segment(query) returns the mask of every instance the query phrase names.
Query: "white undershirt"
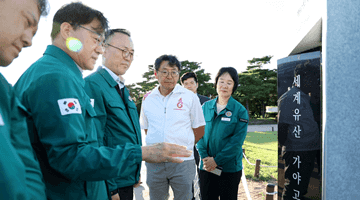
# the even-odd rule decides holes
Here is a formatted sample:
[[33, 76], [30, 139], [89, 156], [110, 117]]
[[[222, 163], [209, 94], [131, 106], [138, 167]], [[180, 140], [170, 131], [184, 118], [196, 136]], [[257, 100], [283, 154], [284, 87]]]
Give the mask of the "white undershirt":
[[218, 102], [217, 104], [217, 114], [219, 114], [224, 108], [225, 110], [225, 108], [227, 104], [225, 105], [220, 105]]

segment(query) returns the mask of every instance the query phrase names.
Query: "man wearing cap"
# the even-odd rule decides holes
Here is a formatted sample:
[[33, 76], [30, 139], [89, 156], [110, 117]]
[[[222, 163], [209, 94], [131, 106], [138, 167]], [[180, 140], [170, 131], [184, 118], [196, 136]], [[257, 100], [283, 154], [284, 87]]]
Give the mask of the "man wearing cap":
[[30, 138], [33, 138], [32, 144], [37, 154], [43, 174], [46, 186], [47, 198], [54, 200], [59, 199], [95, 200], [108, 199], [108, 192], [105, 180], [120, 176], [128, 168], [137, 167], [142, 160], [150, 162], [180, 162], [182, 161], [171, 157], [178, 154], [188, 156], [187, 152], [180, 146], [163, 143], [148, 147], [144, 147], [131, 145], [117, 146], [113, 148], [103, 146], [99, 147], [97, 132], [93, 120], [96, 115], [90, 99], [84, 90], [85, 82], [82, 76], [82, 70], [92, 70], [99, 55], [103, 53], [103, 34], [109, 25], [102, 13], [80, 3], [76, 2], [65, 5], [58, 10], [53, 18], [52, 45], [48, 46], [43, 56], [28, 68], [15, 85], [15, 89], [18, 93], [21, 101], [31, 114], [28, 120]]
[[[27, 111], [20, 103], [12, 87], [0, 73], [0, 170], [0, 199], [46, 199], [45, 190], [45, 185], [42, 180], [42, 176], [39, 164], [32, 149], [28, 132], [26, 121]], [[21, 49], [32, 46], [32, 39], [37, 31], [40, 16], [46, 16], [48, 11], [47, 8], [48, 3], [44, 0], [4, 0], [0, 2], [0, 30], [1, 34], [0, 41], [0, 66], [5, 67], [9, 65], [15, 58], [19, 56]]]
[[[124, 84], [125, 79], [122, 77], [130, 67], [133, 59], [134, 49], [132, 41], [130, 37], [130, 32], [124, 29], [111, 29], [105, 35], [105, 48], [103, 56], [103, 65], [97, 71], [85, 78], [85, 89], [90, 98], [93, 99], [94, 109], [97, 115], [94, 119], [98, 134], [99, 141], [105, 146], [114, 148], [118, 145], [136, 145], [141, 146], [141, 133], [136, 105], [131, 98], [128, 90]], [[124, 170], [121, 175], [112, 179], [108, 180], [110, 191], [113, 199], [129, 200], [133, 200], [133, 188], [139, 185], [140, 179], [141, 162], [135, 166]]]

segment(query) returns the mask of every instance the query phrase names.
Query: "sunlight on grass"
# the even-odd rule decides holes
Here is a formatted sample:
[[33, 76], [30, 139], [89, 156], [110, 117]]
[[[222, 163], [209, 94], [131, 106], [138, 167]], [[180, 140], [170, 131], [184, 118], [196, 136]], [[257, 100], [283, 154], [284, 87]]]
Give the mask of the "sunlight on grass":
[[[277, 147], [278, 143], [277, 138], [277, 132], [259, 132], [249, 132], [245, 140], [243, 147], [245, 150], [245, 154], [248, 159], [251, 163], [256, 163], [256, 159], [261, 159], [261, 165], [270, 166], [277, 166], [278, 162], [277, 153]], [[260, 174], [259, 178], [255, 178], [254, 175], [255, 170], [255, 166], [249, 165], [245, 159], [243, 159], [243, 167], [245, 172], [246, 178], [257, 179], [261, 180], [266, 181], [273, 179], [277, 180], [278, 168], [276, 167], [274, 168], [260, 167]]]

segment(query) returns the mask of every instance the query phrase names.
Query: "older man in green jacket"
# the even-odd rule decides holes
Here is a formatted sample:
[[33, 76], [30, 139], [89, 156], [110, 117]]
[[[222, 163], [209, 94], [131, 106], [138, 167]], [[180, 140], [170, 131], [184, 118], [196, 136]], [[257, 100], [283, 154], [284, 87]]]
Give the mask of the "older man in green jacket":
[[[125, 79], [122, 77], [129, 68], [133, 59], [134, 49], [130, 36], [130, 32], [124, 29], [112, 29], [107, 32], [105, 36], [105, 50], [103, 56], [103, 65], [97, 71], [86, 78], [85, 89], [89, 97], [93, 99], [94, 109], [97, 114], [94, 121], [98, 132], [99, 141], [105, 146], [114, 148], [118, 145], [142, 145], [141, 140], [141, 133], [138, 114], [136, 106], [129, 94], [128, 90], [124, 84]], [[123, 173], [118, 177], [108, 180], [110, 193], [114, 199], [129, 200], [133, 200], [133, 186], [139, 182], [141, 163], [131, 168], [124, 169]]]

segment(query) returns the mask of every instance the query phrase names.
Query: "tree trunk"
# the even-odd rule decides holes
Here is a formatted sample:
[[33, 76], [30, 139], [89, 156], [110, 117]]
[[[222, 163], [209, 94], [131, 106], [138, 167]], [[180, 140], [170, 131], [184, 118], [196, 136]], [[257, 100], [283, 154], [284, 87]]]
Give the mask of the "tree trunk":
[[248, 113], [249, 119], [250, 117], [249, 109], [248, 100], [246, 100], [246, 101], [246, 108]]
[[262, 117], [265, 118], [265, 105], [262, 101], [262, 108], [261, 113], [262, 111]]

